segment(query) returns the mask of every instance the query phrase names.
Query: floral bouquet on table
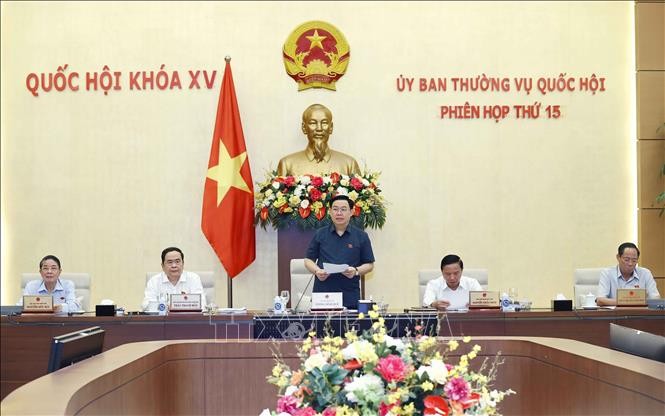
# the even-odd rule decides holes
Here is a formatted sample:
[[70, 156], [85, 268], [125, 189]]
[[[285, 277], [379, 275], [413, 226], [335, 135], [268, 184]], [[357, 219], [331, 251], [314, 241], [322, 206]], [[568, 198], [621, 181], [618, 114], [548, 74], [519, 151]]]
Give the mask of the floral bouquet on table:
[[[476, 345], [456, 360], [446, 360], [447, 353], [459, 349], [459, 341], [449, 340], [442, 355], [438, 338], [420, 335], [413, 338], [395, 339], [387, 335], [383, 319], [375, 310], [368, 313], [374, 322], [371, 328], [359, 335], [353, 330], [346, 333], [344, 338], [327, 336], [320, 340], [311, 332], [299, 351], [301, 362], [299, 369], [292, 370], [278, 356], [271, 375], [267, 377], [268, 382], [277, 386], [279, 390], [276, 411], [264, 410], [260, 416], [334, 416], [361, 415], [365, 416], [430, 415], [498, 415], [497, 405], [507, 395], [516, 393], [512, 390], [500, 391], [489, 389], [500, 361], [495, 360], [487, 375], [482, 374], [488, 361], [484, 361], [478, 373], [469, 369], [469, 361], [475, 358], [482, 347]], [[471, 340], [467, 337], [462, 340], [466, 344]]]
[[269, 223], [276, 229], [286, 228], [291, 222], [303, 229], [315, 229], [330, 224], [327, 208], [332, 198], [337, 195], [347, 195], [355, 204], [351, 223], [360, 228], [381, 228], [385, 222], [385, 205], [378, 182], [379, 173], [365, 173], [358, 175], [344, 175], [334, 172], [328, 175], [278, 176], [275, 170], [266, 176], [266, 180], [257, 184], [259, 189], [255, 196], [256, 204], [255, 222], [265, 229]]

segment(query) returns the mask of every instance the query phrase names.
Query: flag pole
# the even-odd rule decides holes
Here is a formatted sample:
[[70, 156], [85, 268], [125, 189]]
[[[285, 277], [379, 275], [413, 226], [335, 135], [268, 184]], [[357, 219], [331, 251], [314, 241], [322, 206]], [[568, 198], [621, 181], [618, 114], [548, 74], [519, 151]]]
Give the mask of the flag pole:
[[[227, 307], [232, 309], [233, 305], [233, 295], [232, 282], [232, 278], [227, 275]], [[231, 59], [230, 55], [226, 55], [224, 59], [226, 63], [230, 63]]]

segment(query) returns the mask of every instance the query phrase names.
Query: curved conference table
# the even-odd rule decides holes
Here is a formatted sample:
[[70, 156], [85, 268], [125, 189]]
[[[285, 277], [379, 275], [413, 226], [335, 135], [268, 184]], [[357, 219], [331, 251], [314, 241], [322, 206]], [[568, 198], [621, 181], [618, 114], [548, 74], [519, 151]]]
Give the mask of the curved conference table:
[[[299, 363], [296, 353], [300, 341], [224, 340], [181, 340], [129, 343], [35, 380], [10, 393], [1, 403], [1, 415], [59, 414], [86, 415], [113, 414], [132, 415], [195, 414], [218, 415], [257, 415], [265, 408], [276, 408], [276, 388], [265, 381], [273, 365], [273, 350], [278, 349], [291, 367]], [[473, 361], [478, 363], [485, 357], [494, 357], [499, 351], [504, 362], [499, 371], [495, 386], [500, 389], [512, 388], [518, 394], [507, 397], [499, 408], [504, 415], [665, 415], [665, 364], [573, 340], [548, 338], [504, 337], [477, 337], [472, 341], [482, 346], [481, 354]], [[441, 337], [441, 346], [447, 340]], [[461, 348], [457, 354], [467, 352]]]
[[[105, 351], [132, 342], [200, 339], [233, 340], [237, 341], [282, 338], [295, 340], [307, 333], [310, 326], [322, 327], [327, 315], [292, 314], [277, 316], [262, 311], [232, 315], [172, 314], [165, 316], [128, 316], [98, 317], [87, 315], [64, 316], [42, 315], [1, 316], [0, 358], [0, 398], [4, 398], [13, 390], [46, 374], [50, 345], [52, 337], [98, 325], [106, 331], [104, 345]], [[440, 336], [472, 336], [543, 337], [571, 339], [603, 347], [609, 347], [609, 324], [613, 323], [665, 336], [665, 311], [648, 310], [644, 308], [619, 308], [612, 310], [554, 312], [546, 310], [534, 310], [527, 312], [506, 312], [487, 310], [443, 314], [390, 312], [383, 315], [392, 336], [403, 336], [407, 327], [412, 327], [416, 322], [437, 328]], [[342, 329], [347, 325], [369, 326], [369, 319], [361, 320], [354, 314], [337, 314], [330, 320]]]

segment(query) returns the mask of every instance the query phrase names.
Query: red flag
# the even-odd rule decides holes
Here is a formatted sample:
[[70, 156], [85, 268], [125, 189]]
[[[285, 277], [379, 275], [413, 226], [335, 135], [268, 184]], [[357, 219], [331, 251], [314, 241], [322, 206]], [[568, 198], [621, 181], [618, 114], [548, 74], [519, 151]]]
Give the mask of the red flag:
[[220, 93], [204, 190], [201, 227], [204, 234], [219, 258], [229, 277], [233, 278], [255, 260], [254, 200], [253, 184], [233, 81], [230, 63], [227, 61]]

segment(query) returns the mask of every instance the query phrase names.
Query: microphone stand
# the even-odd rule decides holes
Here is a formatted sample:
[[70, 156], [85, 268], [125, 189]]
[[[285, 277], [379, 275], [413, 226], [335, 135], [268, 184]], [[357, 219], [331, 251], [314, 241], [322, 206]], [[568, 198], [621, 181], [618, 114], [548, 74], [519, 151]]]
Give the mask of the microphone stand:
[[316, 274], [312, 274], [308, 282], [300, 296], [296, 305], [293, 309], [294, 312], [297, 312], [299, 304], [300, 304], [309, 286], [312, 282], [315, 275]]

